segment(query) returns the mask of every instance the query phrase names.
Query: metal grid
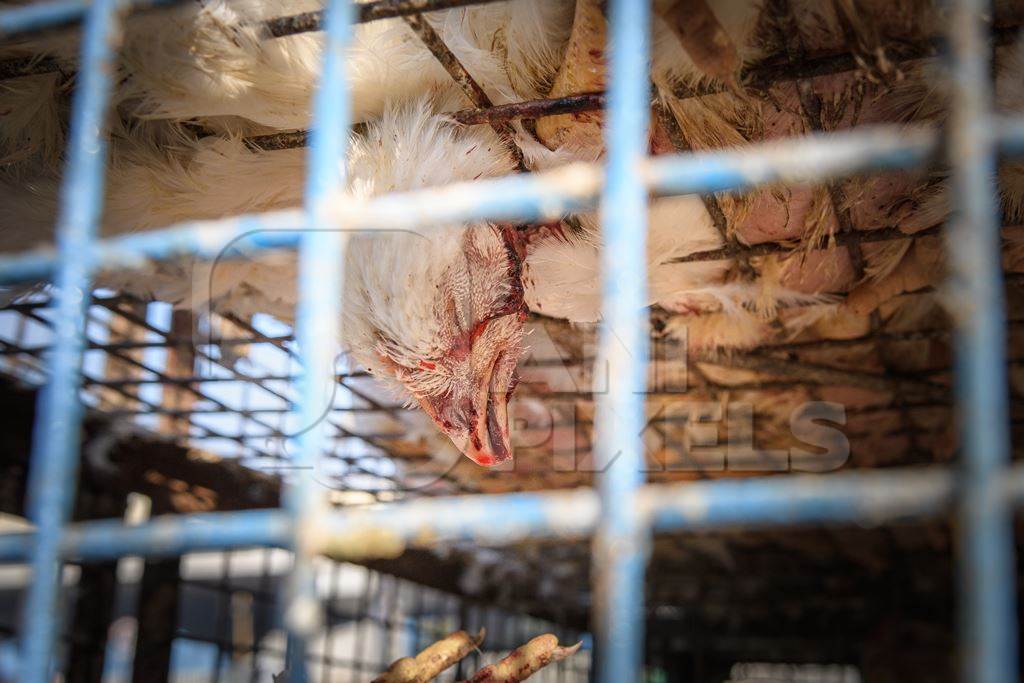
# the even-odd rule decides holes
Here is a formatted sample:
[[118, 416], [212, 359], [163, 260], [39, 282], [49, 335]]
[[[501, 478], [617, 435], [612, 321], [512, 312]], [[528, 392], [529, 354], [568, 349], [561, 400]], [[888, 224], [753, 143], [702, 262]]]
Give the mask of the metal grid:
[[[113, 586], [113, 604], [98, 604], [88, 615], [76, 615], [75, 626], [87, 621], [92, 630], [73, 628], [59, 639], [58, 655], [68, 659], [82, 652], [107, 650], [104, 680], [146, 680], [199, 681], [267, 681], [284, 671], [287, 644], [277, 605], [277, 588], [291, 561], [288, 552], [274, 549], [251, 550], [194, 554], [146, 565], [141, 575], [127, 570]], [[317, 567], [321, 599], [325, 607], [325, 623], [315, 638], [310, 658], [312, 680], [338, 682], [365, 681], [384, 671], [396, 657], [417, 652], [455, 630], [487, 631], [486, 643], [438, 681], [460, 680], [490, 661], [494, 661], [540, 632], [556, 633], [562, 642], [578, 642], [580, 632], [517, 612], [476, 602], [358, 565], [321, 560]], [[588, 680], [588, 648], [579, 657], [552, 664], [540, 679], [561, 683], [582, 683]], [[0, 614], [0, 671], [7, 671], [2, 658], [17, 641], [13, 610]], [[100, 588], [85, 572], [65, 576], [64, 596], [70, 598]], [[6, 576], [0, 591], [13, 605], [24, 586]], [[118, 656], [123, 643], [135, 632], [136, 658]], [[150, 573], [162, 582], [154, 593]], [[159, 628], [166, 642], [148, 631]]]
[[[288, 452], [289, 435], [296, 431], [293, 412], [298, 363], [292, 331], [274, 320], [260, 317], [253, 322], [213, 314], [202, 330], [179, 329], [169, 305], [139, 301], [128, 296], [96, 293], [88, 308], [83, 377], [84, 400], [112, 418], [129, 420], [153, 430], [173, 433], [214, 454], [237, 457], [244, 465], [265, 471], [287, 473], [291, 468]], [[409, 493], [425, 496], [472, 492], [471, 482], [458, 482], [440, 465], [431, 468], [424, 446], [412, 451], [402, 439], [406, 429], [403, 407], [390, 400], [382, 402], [365, 391], [365, 382], [373, 381], [367, 373], [355, 370], [335, 373], [338, 384], [329, 419], [331, 468], [320, 468], [316, 474], [334, 490], [355, 489], [381, 500], [393, 500]], [[41, 293], [0, 310], [0, 367], [6, 374], [40, 384], [46, 375], [41, 356], [52, 345], [54, 334], [52, 299]], [[356, 427], [347, 417], [375, 414], [381, 424], [370, 431]], [[403, 469], [394, 464], [403, 462], [420, 465]], [[246, 351], [236, 356], [233, 351], [244, 346]], [[183, 362], [174, 363], [176, 355], [184, 356]]]
[[[990, 109], [980, 2], [957, 2], [951, 36], [956, 94], [947, 137], [961, 213], [949, 234], [956, 235], [954, 282], [970, 301], [982, 301], [957, 322], [960, 357], [959, 404], [965, 418], [965, 477], [955, 484], [948, 472], [851, 474], [816, 480], [710, 482], [687, 486], [642, 486], [637, 429], [643, 422], [640, 393], [645, 371], [644, 339], [634, 312], [642, 298], [642, 244], [628, 228], [644, 216], [646, 192], [709, 193], [782, 180], [825, 181], [865, 170], [919, 165], [937, 157], [942, 140], [938, 131], [897, 132], [883, 128], [729, 152], [646, 159], [647, 92], [645, 82], [647, 13], [623, 0], [611, 6], [612, 43], [631, 47], [612, 53], [607, 168], [590, 166], [476, 184], [470, 200], [453, 189], [385, 197], [327, 216], [320, 199], [341, 181], [330, 166], [344, 147], [340, 50], [329, 50], [314, 121], [332, 121], [332, 126], [314, 125], [307, 209], [180, 226], [156, 233], [93, 243], [103, 155], [97, 125], [109, 83], [99, 68], [108, 61], [117, 3], [55, 3], [10, 10], [0, 17], [0, 31], [14, 32], [86, 18], [82, 82], [76, 97], [58, 253], [42, 252], [0, 259], [0, 274], [6, 283], [57, 276], [58, 292], [86, 291], [90, 267], [130, 265], [139, 258], [188, 253], [210, 256], [208, 235], [237, 236], [254, 229], [285, 230], [252, 247], [299, 246], [305, 285], [298, 325], [306, 377], [329, 377], [327, 335], [318, 320], [334, 320], [341, 242], [329, 231], [304, 234], [305, 227], [339, 224], [361, 228], [407, 227], [442, 220], [550, 218], [602, 202], [607, 250], [606, 280], [619, 282], [617, 296], [606, 299], [605, 320], [621, 334], [630, 329], [632, 357], [624, 357], [604, 338], [599, 356], [612, 366], [613, 390], [600, 399], [597, 418], [601, 491], [414, 501], [383, 509], [324, 511], [308, 477], [299, 476], [287, 511], [212, 514], [125, 529], [105, 522], [65, 526], [70, 484], [75, 470], [76, 390], [84, 324], [83, 298], [58, 294], [51, 376], [37, 423], [59, 427], [37, 430], [31, 499], [38, 533], [0, 538], [0, 555], [11, 560], [32, 556], [37, 573], [23, 634], [25, 680], [43, 680], [52, 647], [54, 583], [58, 557], [103, 557], [268, 543], [293, 548], [305, 559], [326, 547], [364, 546], [367, 532], [394, 534], [409, 542], [428, 529], [441, 538], [503, 543], [529, 536], [595, 535], [597, 649], [602, 680], [630, 680], [639, 663], [642, 563], [648, 530], [769, 522], [856, 520], [939, 514], [956, 502], [961, 518], [964, 628], [970, 680], [1007, 680], [1015, 665], [1009, 550], [1009, 504], [1024, 494], [1024, 472], [1003, 468], [1009, 452], [1005, 378], [1004, 328], [995, 214], [988, 190], [995, 151], [1020, 152], [1024, 145], [1024, 124], [995, 120]], [[603, 106], [603, 93], [558, 100], [493, 107], [471, 96], [478, 109], [455, 114], [458, 121], [499, 125], [510, 118]], [[345, 44], [347, 8], [337, 2], [321, 14], [276, 21], [272, 35], [324, 28], [336, 47]], [[296, 563], [288, 616], [298, 644], [316, 621], [307, 561]], [[745, 79], [797, 78], [851, 68], [842, 56], [785, 68], [769, 65]], [[412, 4], [383, 2], [361, 7], [359, 20], [412, 13], [420, 9]], [[747, 248], [730, 245], [724, 251], [693, 255], [693, 260], [772, 253], [779, 245]], [[320, 428], [302, 436], [298, 465], [309, 464], [321, 452]], [[902, 237], [896, 234], [841, 235], [842, 243]], [[311, 410], [316, 382], [309, 382], [300, 404]], [[457, 63], [448, 70], [471, 93], [472, 83], [459, 76]], [[297, 132], [284, 145], [306, 142], [307, 135]], [[252, 144], [270, 149], [278, 140], [252, 140]], [[83, 253], [96, 254], [90, 263], [70, 256]], [[501, 510], [497, 526], [487, 512]], [[778, 359], [761, 359], [778, 369]]]
[[[567, 642], [579, 641], [579, 632], [491, 606], [483, 606], [373, 570], [349, 564], [320, 562], [317, 568], [325, 610], [324, 626], [318, 633], [310, 651], [311, 679], [329, 681], [364, 681], [385, 670], [395, 658], [410, 652], [416, 652], [459, 628], [475, 634], [481, 628], [488, 630], [487, 645], [438, 680], [461, 680], [500, 653], [510, 651], [538, 632], [554, 632]], [[247, 674], [253, 680], [283, 671], [287, 645], [280, 620], [276, 614], [277, 581], [288, 565], [288, 556], [273, 558], [272, 551], [245, 551], [232, 553], [215, 553], [199, 558], [208, 569], [188, 572], [180, 587], [183, 605], [192, 597], [194, 605], [213, 597], [214, 621], [203, 626], [203, 619], [185, 618], [177, 625], [175, 638], [205, 644], [206, 651], [216, 650], [215, 667], [208, 680], [236, 680]], [[225, 622], [230, 618], [232, 603], [240, 595], [253, 601], [240, 609], [241, 616], [250, 615], [254, 636], [262, 632], [265, 637], [245, 642], [229, 638]], [[583, 657], [579, 662], [563, 661], [546, 673], [547, 680], [572, 682], [587, 680], [587, 663]], [[263, 564], [255, 573], [238, 571], [246, 565]], [[277, 564], [277, 572], [268, 572], [269, 563]]]

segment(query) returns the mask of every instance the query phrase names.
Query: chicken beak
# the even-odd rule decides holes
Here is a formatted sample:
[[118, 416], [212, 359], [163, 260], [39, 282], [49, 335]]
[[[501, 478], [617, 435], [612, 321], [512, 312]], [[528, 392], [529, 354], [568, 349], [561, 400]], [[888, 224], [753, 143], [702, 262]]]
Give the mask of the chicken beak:
[[507, 392], [494, 390], [493, 379], [484, 389], [478, 404], [476, 424], [470, 433], [468, 442], [463, 451], [469, 458], [479, 465], [486, 467], [491, 467], [512, 459], [512, 453], [509, 434]]
[[442, 416], [451, 414], [448, 410], [425, 399], [417, 399], [423, 409], [461, 452], [477, 464], [484, 467], [492, 467], [512, 459], [512, 454], [508, 418], [508, 399], [510, 393], [507, 381], [503, 381], [493, 372], [489, 377], [481, 378], [474, 400], [465, 402], [460, 417], [461, 428], [453, 426], [455, 421]]

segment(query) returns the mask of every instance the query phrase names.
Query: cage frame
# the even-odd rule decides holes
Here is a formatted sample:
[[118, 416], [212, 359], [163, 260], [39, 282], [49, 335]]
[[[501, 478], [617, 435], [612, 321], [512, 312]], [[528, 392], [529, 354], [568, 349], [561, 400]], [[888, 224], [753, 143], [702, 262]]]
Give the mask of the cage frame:
[[[327, 47], [310, 140], [310, 176], [303, 209], [184, 224], [140, 235], [98, 241], [96, 237], [105, 156], [102, 126], [121, 16], [128, 7], [166, 5], [174, 0], [57, 0], [0, 11], [0, 36], [83, 21], [82, 75], [72, 101], [71, 132], [55, 249], [0, 257], [0, 283], [11, 284], [52, 277], [57, 286], [56, 335], [34, 429], [28, 510], [35, 532], [0, 535], [0, 562], [31, 562], [35, 579], [29, 591], [21, 631], [22, 681], [49, 681], [57, 627], [58, 580], [61, 561], [271, 545], [292, 549], [296, 556], [285, 613], [294, 645], [290, 659], [293, 680], [303, 680], [302, 643], [317, 621], [309, 569], [310, 557], [328, 547], [372, 555], [377, 549], [366, 538], [465, 540], [501, 544], [538, 536], [594, 536], [598, 681], [631, 681], [641, 665], [643, 568], [647, 540], [652, 530], [843, 521], [881, 524], [896, 519], [933, 517], [953, 511], [957, 516], [964, 680], [1009, 681], [1018, 671], [1011, 519], [1014, 507], [1024, 503], [1024, 466], [1010, 466], [1005, 342], [1006, 332], [992, 175], [997, 154], [1024, 154], [1024, 120], [998, 120], [992, 112], [983, 0], [951, 0], [949, 39], [952, 81], [951, 117], [945, 131], [876, 128], [752, 145], [741, 150], [647, 158], [644, 142], [649, 113], [647, 81], [649, 2], [610, 0], [610, 86], [607, 96], [607, 164], [577, 164], [555, 171], [476, 182], [469, 194], [465, 184], [380, 197], [339, 211], [324, 200], [342, 181], [335, 161], [344, 151], [348, 118], [343, 56], [355, 11], [347, 0], [331, 0], [322, 14], [294, 25], [324, 29]], [[344, 243], [332, 228], [373, 229], [418, 227], [431, 222], [546, 218], [600, 205], [607, 255], [615, 245], [616, 259], [604, 258], [605, 321], [630, 340], [633, 354], [623, 354], [605, 334], [598, 353], [619, 379], [598, 401], [598, 490], [469, 496], [401, 502], [370, 510], [328, 510], [309, 476], [298, 475], [282, 509], [183, 515], [129, 527], [113, 520], [68, 524], [77, 466], [85, 302], [92, 271], [181, 254], [209, 256], [218, 239], [248, 236], [251, 249], [299, 248], [300, 303], [297, 330], [307, 378], [327, 369], [334, 335], [324, 334], [323, 320], [336, 331]], [[830, 475], [653, 485], [642, 482], [639, 430], [647, 342], [638, 316], [645, 282], [642, 242], [631, 228], [645, 215], [647, 193], [699, 194], [747, 188], [776, 180], [830, 180], [861, 171], [922, 165], [942, 152], [950, 159], [956, 210], [945, 233], [951, 248], [953, 294], [970, 303], [954, 323], [957, 346], [957, 406], [963, 426], [960, 476], [950, 468]], [[393, 16], [471, 3], [456, 1], [425, 3], [383, 0], [372, 5]], [[321, 430], [314, 428], [300, 436], [298, 464], [311, 463], [319, 453]], [[315, 381], [303, 383], [300, 411], [316, 409]]]

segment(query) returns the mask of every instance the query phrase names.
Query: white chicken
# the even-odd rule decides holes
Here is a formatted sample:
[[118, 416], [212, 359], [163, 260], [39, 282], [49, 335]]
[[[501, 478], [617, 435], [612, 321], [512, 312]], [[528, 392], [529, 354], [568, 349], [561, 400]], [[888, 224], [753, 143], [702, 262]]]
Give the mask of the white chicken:
[[[423, 232], [354, 236], [345, 270], [343, 345], [364, 366], [422, 409], [460, 450], [482, 466], [511, 458], [508, 412], [527, 309], [573, 321], [595, 321], [600, 315], [598, 276], [599, 230], [594, 216], [583, 215], [578, 227], [522, 229], [509, 225], [436, 226]], [[129, 19], [122, 56], [122, 80], [116, 97], [103, 232], [108, 235], [186, 221], [300, 205], [305, 150], [254, 151], [242, 137], [306, 127], [320, 56], [316, 32], [272, 39], [262, 21], [316, 7], [292, 1], [217, 0]], [[487, 126], [458, 127], [444, 114], [468, 105], [459, 88], [401, 18], [359, 25], [349, 58], [354, 113], [366, 128], [351, 138], [348, 197], [361, 197], [513, 173], [518, 167], [508, 142]], [[662, 102], [695, 149], [728, 145], [802, 130], [795, 87], [791, 83], [774, 110], [746, 94], [724, 93], [707, 101], [679, 99], [674, 93], [713, 78], [728, 81], [740, 64], [774, 53], [771, 9], [749, 0], [710, 4], [702, 0], [657, 2], [652, 76]], [[854, 283], [849, 256], [842, 250], [784, 265], [759, 263], [757, 277], [739, 278], [731, 260], [676, 264], [680, 256], [721, 247], [726, 240], [697, 196], [654, 200], [648, 236], [650, 302], [679, 313], [716, 315], [714, 327], [696, 344], [751, 346], [763, 338], [768, 325], [752, 308], [810, 300]], [[604, 19], [598, 0], [514, 0], [428, 14], [429, 22], [495, 104], [604, 89]], [[22, 250], [49, 239], [56, 199], [66, 85], [60, 72], [0, 82], [0, 149], [4, 163], [0, 227], [4, 250]], [[218, 263], [199, 294], [184, 263], [159, 264], [148, 274], [104, 274], [104, 283], [163, 300], [245, 314], [260, 310], [288, 320], [294, 303], [292, 256], [276, 254], [252, 263]], [[721, 198], [731, 238], [751, 243], [837, 229], [836, 213], [824, 208], [816, 189], [756, 193], [752, 199]], [[601, 115], [592, 113], [539, 118], [534, 134], [516, 124], [513, 141], [531, 169], [602, 157]], [[842, 45], [847, 29], [864, 25], [850, 3], [792, 0], [807, 50]], [[49, 55], [73, 71], [74, 42], [59, 38], [8, 46], [0, 56]], [[657, 120], [652, 127], [652, 151], [667, 152], [666, 132]], [[906, 14], [869, 8], [880, 16], [892, 16], [898, 34]], [[816, 83], [824, 91], [850, 87], [838, 79]], [[709, 41], [691, 32], [694, 24], [725, 40]], [[744, 129], [757, 111], [760, 131]], [[866, 31], [859, 48], [875, 48]], [[196, 136], [195, 124], [214, 135]]]

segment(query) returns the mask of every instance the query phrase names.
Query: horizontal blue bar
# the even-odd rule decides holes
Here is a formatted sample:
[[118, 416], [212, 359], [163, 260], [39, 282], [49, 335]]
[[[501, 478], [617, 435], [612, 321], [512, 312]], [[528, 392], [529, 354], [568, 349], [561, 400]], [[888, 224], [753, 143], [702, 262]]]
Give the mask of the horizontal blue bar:
[[[908, 468], [885, 471], [852, 472], [829, 475], [800, 475], [649, 485], [638, 490], [638, 514], [657, 531], [717, 528], [736, 526], [838, 523], [878, 524], [896, 519], [934, 517], [948, 510], [953, 498], [953, 476], [947, 468]], [[400, 551], [404, 546], [470, 540], [482, 545], [502, 545], [533, 538], [582, 538], [594, 532], [600, 504], [593, 489], [572, 490], [423, 499], [370, 507], [333, 510], [318, 522], [319, 545], [323, 551], [363, 557], [387, 556]], [[125, 527], [116, 520], [72, 524], [66, 531], [61, 554], [68, 559], [102, 560], [128, 555], [175, 555], [192, 551], [258, 546], [289, 547], [292, 538], [287, 513], [279, 509], [160, 517], [143, 525]], [[0, 562], [20, 562], [27, 558], [35, 538], [33, 533], [0, 534]], [[1018, 504], [1024, 502], [1024, 464], [1009, 468], [1004, 478], [1004, 493]]]
[[[867, 471], [821, 476], [784, 476], [748, 479], [726, 479], [668, 487], [648, 487], [641, 501], [655, 530], [694, 529], [739, 525], [746, 527], [816, 523], [854, 523], [872, 525], [903, 518], [930, 518], [944, 513], [952, 504], [954, 487], [952, 474], [944, 468], [908, 469], [887, 472]], [[1015, 475], [1024, 477], [1024, 468], [1015, 468]]]
[[[648, 188], [659, 194], [703, 193], [779, 181], [807, 182], [822, 181], [873, 169], [912, 166], [930, 159], [938, 149], [938, 136], [934, 131], [887, 126], [853, 132], [812, 135], [785, 142], [752, 145], [743, 149], [694, 154], [660, 156], [647, 161], [642, 170]], [[601, 166], [590, 164], [573, 164], [559, 169], [387, 195], [362, 202], [347, 199], [334, 207], [331, 214], [338, 225], [350, 230], [417, 230], [440, 224], [480, 220], [507, 221], [548, 220], [595, 206], [603, 181]], [[229, 247], [252, 250], [295, 247], [308, 220], [301, 208], [211, 221], [199, 221], [103, 240], [95, 250], [96, 266], [106, 268], [128, 268], [141, 265], [147, 259], [160, 259], [189, 254], [202, 258], [217, 258]], [[56, 266], [55, 252], [49, 248], [0, 257], [0, 284], [11, 285], [48, 279]], [[997, 126], [1001, 152], [1012, 155], [1024, 154], [1024, 121], [1000, 121]]]
[[[164, 259], [192, 255], [203, 260], [213, 260], [225, 256], [233, 249], [265, 249], [293, 247], [307, 222], [304, 211], [294, 210], [240, 216], [216, 220], [183, 223], [163, 229], [133, 233], [100, 241], [94, 248], [95, 266], [109, 268], [142, 268], [149, 259]], [[0, 256], [0, 278], [7, 284], [33, 282], [47, 278], [56, 265], [56, 252], [49, 247], [17, 254]]]
[[[63, 557], [77, 560], [94, 561], [131, 555], [150, 556], [175, 556], [190, 552], [255, 546], [290, 547], [290, 519], [278, 509], [236, 512], [198, 513], [158, 517], [141, 525], [126, 526], [118, 520], [104, 520], [70, 525], [64, 530], [61, 547]], [[0, 534], [0, 562], [20, 561], [28, 557], [35, 538], [35, 533]]]
[[662, 155], [650, 159], [645, 174], [649, 187], [662, 194], [708, 193], [726, 190], [742, 190], [774, 182], [796, 183], [825, 181], [864, 171], [919, 166], [931, 160], [939, 149], [939, 135], [936, 130], [920, 127], [878, 126], [871, 128], [840, 133], [825, 133], [771, 141], [736, 150], [718, 151], [694, 154]]

